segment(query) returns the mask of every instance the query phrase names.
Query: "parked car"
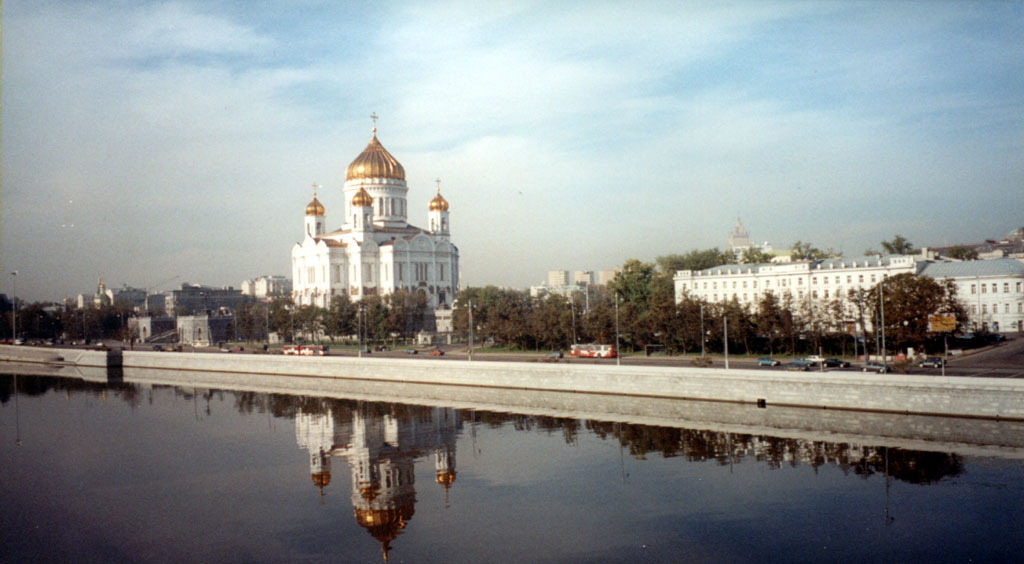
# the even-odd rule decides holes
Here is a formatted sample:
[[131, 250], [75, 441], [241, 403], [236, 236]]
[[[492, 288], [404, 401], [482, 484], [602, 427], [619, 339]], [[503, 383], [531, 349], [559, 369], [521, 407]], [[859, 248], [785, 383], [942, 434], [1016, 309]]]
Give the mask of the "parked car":
[[781, 364], [780, 361], [770, 358], [760, 358], [756, 360], [758, 366], [778, 366]]
[[563, 353], [560, 351], [553, 351], [546, 354], [545, 358], [549, 360], [557, 360], [563, 358]]
[[432, 356], [442, 356], [445, 354], [443, 350], [435, 348], [435, 349], [430, 350], [428, 354]]
[[918, 363], [918, 367], [922, 367], [941, 368], [944, 364], [944, 360], [940, 357], [927, 357], [926, 359]]
[[785, 365], [785, 369], [791, 371], [807, 371], [811, 369], [814, 365], [814, 363], [806, 360], [801, 359], [797, 359], [790, 362]]
[[414, 348], [408, 348], [403, 351], [407, 354], [415, 355], [418, 354], [418, 350]]
[[153, 345], [152, 350], [158, 352], [163, 351], [164, 349], [161, 345], [157, 344], [155, 345]]
[[822, 357], [817, 355], [813, 355], [805, 358], [804, 360], [812, 364], [816, 365], [821, 363], [826, 360]]
[[891, 372], [891, 367], [878, 362], [868, 362], [863, 366], [862, 371], [867, 372], [886, 373]]
[[831, 368], [845, 368], [850, 366], [849, 362], [834, 358], [828, 358], [823, 361], [824, 366]]

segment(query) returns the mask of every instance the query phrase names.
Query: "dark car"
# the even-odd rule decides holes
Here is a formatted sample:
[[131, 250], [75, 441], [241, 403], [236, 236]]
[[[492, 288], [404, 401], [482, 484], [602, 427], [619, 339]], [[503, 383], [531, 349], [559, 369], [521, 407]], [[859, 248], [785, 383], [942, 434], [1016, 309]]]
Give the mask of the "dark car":
[[414, 348], [408, 348], [403, 351], [407, 354], [415, 355], [418, 354], [418, 350]]
[[780, 361], [770, 358], [760, 358], [756, 360], [758, 366], [778, 366], [781, 364]]
[[940, 357], [927, 357], [926, 359], [918, 363], [918, 367], [922, 367], [941, 368], [944, 364], [944, 360]]
[[840, 359], [832, 358], [828, 358], [823, 361], [824, 367], [835, 368], [846, 368], [850, 366], [850, 363]]
[[887, 365], [877, 362], [868, 362], [863, 366], [862, 371], [867, 372], [886, 373], [891, 372], [891, 368]]
[[798, 359], [790, 362], [785, 365], [785, 369], [791, 371], [807, 371], [811, 369], [815, 364], [812, 362], [806, 360]]
[[164, 350], [162, 346], [158, 344], [157, 345], [153, 345], [152, 350], [155, 351], [162, 351]]

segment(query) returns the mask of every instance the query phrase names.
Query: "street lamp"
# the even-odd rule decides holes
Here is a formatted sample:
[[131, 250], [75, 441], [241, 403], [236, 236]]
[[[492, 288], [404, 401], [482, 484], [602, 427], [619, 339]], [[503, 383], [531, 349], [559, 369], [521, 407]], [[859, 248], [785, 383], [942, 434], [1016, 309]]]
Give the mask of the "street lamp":
[[18, 272], [16, 270], [11, 273], [12, 277], [12, 344], [15, 344], [17, 338], [16, 335], [16, 311], [17, 307], [16, 298], [16, 283]]
[[619, 340], [619, 298], [618, 293], [616, 293], [615, 308], [615, 321], [616, 341], [615, 346], [616, 360], [616, 364], [620, 366], [621, 354]]

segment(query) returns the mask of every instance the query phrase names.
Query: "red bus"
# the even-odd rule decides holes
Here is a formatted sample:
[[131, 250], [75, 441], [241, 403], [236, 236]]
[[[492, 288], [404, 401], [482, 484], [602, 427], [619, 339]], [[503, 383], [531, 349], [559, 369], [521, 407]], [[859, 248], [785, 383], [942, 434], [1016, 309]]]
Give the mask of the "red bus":
[[618, 355], [614, 345], [604, 344], [575, 344], [570, 347], [569, 356], [581, 358], [614, 358]]

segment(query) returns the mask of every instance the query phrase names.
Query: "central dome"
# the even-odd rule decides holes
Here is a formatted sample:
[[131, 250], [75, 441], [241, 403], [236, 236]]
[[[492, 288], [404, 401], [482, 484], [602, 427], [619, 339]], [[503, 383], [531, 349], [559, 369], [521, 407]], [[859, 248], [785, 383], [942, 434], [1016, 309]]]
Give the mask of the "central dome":
[[370, 178], [387, 178], [405, 181], [405, 172], [401, 164], [381, 145], [376, 136], [376, 129], [374, 129], [373, 137], [365, 149], [346, 169], [346, 180]]

